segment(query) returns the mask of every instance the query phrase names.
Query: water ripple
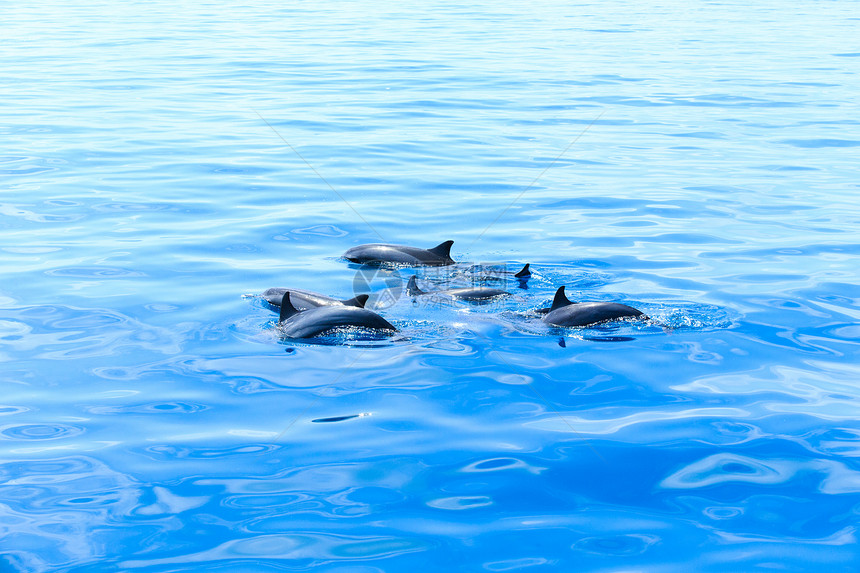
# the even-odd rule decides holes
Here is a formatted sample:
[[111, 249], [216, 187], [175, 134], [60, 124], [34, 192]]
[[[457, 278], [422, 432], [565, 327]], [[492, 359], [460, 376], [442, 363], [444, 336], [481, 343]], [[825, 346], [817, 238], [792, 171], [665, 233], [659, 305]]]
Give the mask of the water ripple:
[[84, 427], [62, 424], [24, 424], [20, 425], [10, 425], [0, 426], [0, 439], [23, 440], [51, 440], [79, 435], [85, 431]]

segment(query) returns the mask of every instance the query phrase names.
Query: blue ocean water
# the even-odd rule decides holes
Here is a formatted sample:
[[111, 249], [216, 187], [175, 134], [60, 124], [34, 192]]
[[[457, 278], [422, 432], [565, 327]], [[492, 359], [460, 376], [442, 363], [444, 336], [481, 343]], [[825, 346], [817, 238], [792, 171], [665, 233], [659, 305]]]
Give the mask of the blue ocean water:
[[[0, 570], [5, 571], [588, 571], [855, 571], [860, 558], [860, 433], [857, 162], [860, 143], [858, 16], [853, 2], [451, 2], [154, 2], [8, 3], [2, 6], [0, 244]], [[473, 280], [468, 265], [483, 263], [514, 271], [529, 261], [536, 273], [526, 286], [498, 280], [513, 296], [485, 306], [400, 298], [380, 311], [402, 331], [393, 340], [282, 341], [260, 293], [272, 286], [300, 287], [348, 299], [366, 276], [339, 256], [353, 245], [383, 241], [429, 247], [451, 238], [458, 267], [420, 275], [429, 288]], [[577, 300], [617, 300], [644, 310], [651, 320], [561, 331], [545, 327], [530, 310], [546, 305], [561, 284]], [[400, 284], [393, 274], [369, 277], [374, 289]]]

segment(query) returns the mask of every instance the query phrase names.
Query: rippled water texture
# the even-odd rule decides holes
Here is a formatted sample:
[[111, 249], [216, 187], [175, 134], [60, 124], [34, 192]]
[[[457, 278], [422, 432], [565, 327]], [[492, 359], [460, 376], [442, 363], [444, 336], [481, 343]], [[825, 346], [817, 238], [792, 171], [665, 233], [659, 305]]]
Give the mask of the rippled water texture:
[[[0, 257], [0, 570], [5, 571], [569, 571], [855, 571], [860, 558], [860, 433], [857, 168], [860, 125], [856, 4], [851, 2], [620, 2], [430, 2], [47, 2], [2, 5]], [[512, 296], [477, 307], [395, 295], [379, 308], [401, 331], [391, 339], [337, 335], [313, 345], [282, 340], [260, 292], [276, 286], [310, 289], [349, 299], [358, 286], [399, 288], [415, 269], [369, 278], [339, 256], [353, 245], [384, 241], [430, 247], [451, 238], [458, 267], [419, 275], [427, 290], [476, 281], [510, 290]], [[546, 327], [535, 313], [563, 283], [572, 299], [622, 302], [640, 308], [651, 320], [563, 330]], [[515, 271], [528, 261], [536, 273], [528, 283], [476, 278], [469, 265], [488, 262]]]

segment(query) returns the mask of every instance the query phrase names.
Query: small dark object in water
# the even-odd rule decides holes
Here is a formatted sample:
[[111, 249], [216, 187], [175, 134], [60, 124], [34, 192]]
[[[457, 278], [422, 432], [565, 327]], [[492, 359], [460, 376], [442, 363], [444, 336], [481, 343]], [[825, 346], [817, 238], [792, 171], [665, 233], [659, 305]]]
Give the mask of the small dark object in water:
[[360, 417], [363, 415], [357, 414], [355, 415], [349, 415], [332, 417], [315, 419], [310, 422], [314, 423], [328, 423], [344, 421]]

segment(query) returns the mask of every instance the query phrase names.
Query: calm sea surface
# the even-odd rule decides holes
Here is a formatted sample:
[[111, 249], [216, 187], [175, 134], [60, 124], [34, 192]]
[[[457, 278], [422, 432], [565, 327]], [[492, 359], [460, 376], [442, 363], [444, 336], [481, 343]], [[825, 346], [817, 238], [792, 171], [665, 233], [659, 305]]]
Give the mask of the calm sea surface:
[[[860, 558], [860, 231], [860, 45], [856, 2], [442, 2], [159, 2], [9, 2], [0, 7], [0, 179], [0, 572], [536, 571], [856, 571]], [[260, 292], [274, 286], [310, 289], [346, 299], [368, 283], [381, 300], [414, 273], [427, 290], [479, 281], [514, 293], [504, 300], [478, 307], [403, 296], [379, 311], [402, 331], [391, 340], [355, 335], [306, 344], [282, 340]], [[452, 269], [368, 274], [340, 257], [352, 245], [382, 241], [428, 247], [454, 239]], [[531, 310], [546, 305], [562, 284], [572, 299], [618, 301], [641, 308], [652, 320], [567, 330], [547, 328]], [[469, 270], [477, 262], [515, 271], [528, 261], [536, 273], [528, 283], [483, 279]]]

